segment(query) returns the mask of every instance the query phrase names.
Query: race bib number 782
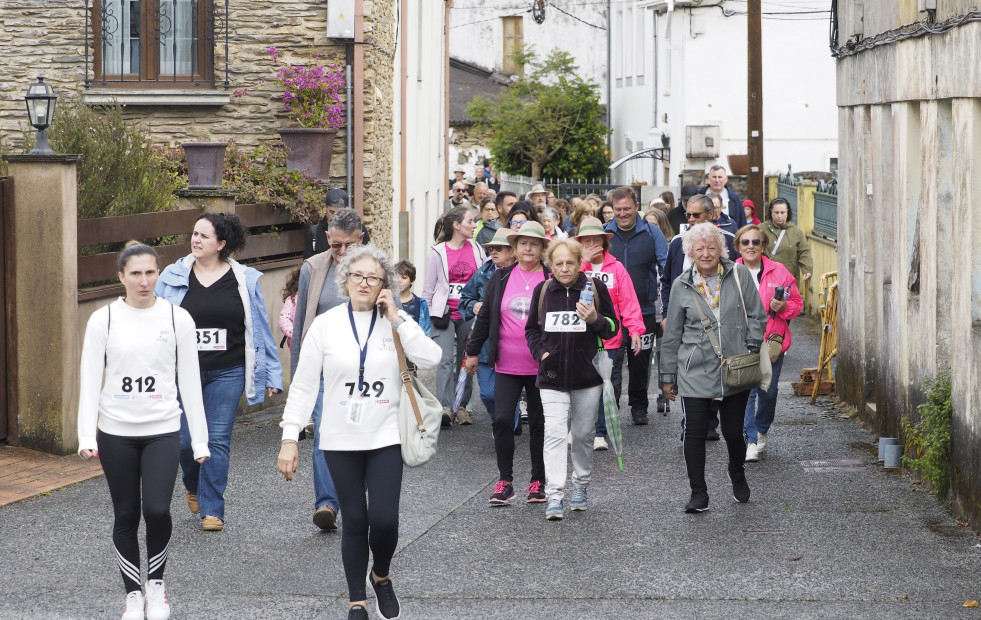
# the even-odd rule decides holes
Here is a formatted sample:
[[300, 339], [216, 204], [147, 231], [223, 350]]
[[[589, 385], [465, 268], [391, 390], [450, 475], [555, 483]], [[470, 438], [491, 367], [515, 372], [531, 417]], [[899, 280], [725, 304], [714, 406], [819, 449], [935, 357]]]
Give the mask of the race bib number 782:
[[575, 311], [563, 311], [561, 312], [550, 312], [546, 313], [545, 324], [545, 332], [586, 332], [586, 323], [578, 315]]

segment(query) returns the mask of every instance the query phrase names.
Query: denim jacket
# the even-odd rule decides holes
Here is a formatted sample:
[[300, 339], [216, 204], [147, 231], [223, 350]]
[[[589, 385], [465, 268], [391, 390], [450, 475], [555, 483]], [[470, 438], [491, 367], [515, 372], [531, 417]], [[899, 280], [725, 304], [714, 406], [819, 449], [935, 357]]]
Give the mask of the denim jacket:
[[[272, 334], [261, 289], [258, 285], [258, 280], [262, 273], [250, 267], [244, 266], [232, 259], [227, 259], [236, 278], [243, 304], [252, 311], [245, 313], [245, 360], [246, 376], [245, 392], [249, 406], [263, 402], [266, 388], [282, 389], [283, 375], [275, 340]], [[164, 269], [157, 283], [155, 294], [175, 305], [180, 305], [189, 287], [189, 273], [195, 259], [191, 254]]]

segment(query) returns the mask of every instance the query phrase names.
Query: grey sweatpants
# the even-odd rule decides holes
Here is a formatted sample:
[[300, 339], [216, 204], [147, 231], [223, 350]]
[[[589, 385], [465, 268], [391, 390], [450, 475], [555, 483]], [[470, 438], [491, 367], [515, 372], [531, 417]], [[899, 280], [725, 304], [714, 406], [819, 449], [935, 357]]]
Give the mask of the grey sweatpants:
[[544, 460], [546, 481], [545, 492], [548, 499], [563, 499], [567, 473], [566, 438], [570, 429], [572, 434], [571, 457], [573, 468], [572, 483], [587, 487], [591, 476], [594, 437], [598, 406], [602, 393], [602, 385], [567, 392], [545, 389], [540, 390], [545, 419]]

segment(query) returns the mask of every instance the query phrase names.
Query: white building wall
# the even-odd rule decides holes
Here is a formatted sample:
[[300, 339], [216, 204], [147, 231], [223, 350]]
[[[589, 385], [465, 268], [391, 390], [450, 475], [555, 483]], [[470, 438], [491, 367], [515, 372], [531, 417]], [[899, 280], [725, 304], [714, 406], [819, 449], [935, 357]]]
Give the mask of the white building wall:
[[[630, 4], [614, 5], [612, 24], [613, 56], [612, 116], [614, 132], [611, 141], [614, 160], [640, 147], [661, 147], [663, 134], [670, 137], [671, 161], [667, 169], [648, 160], [627, 162], [614, 175], [616, 182], [643, 181], [654, 184], [677, 184], [682, 170], [706, 170], [716, 162], [727, 166], [728, 154], [746, 154], [747, 74], [747, 24], [745, 15], [725, 16], [719, 7], [690, 8], [678, 5], [668, 13], [666, 4], [638, 0]], [[768, 174], [786, 170], [789, 163], [797, 170], [829, 170], [830, 159], [837, 156], [837, 111], [834, 92], [835, 68], [827, 46], [828, 36], [827, 13], [796, 16], [793, 20], [765, 15], [762, 29], [764, 128], [764, 169]], [[717, 125], [719, 130], [718, 158], [686, 158], [686, 126]], [[777, 3], [763, 2], [763, 12], [817, 10], [829, 5], [825, 0], [788, 0]], [[745, 3], [727, 2], [721, 6], [727, 11], [745, 11]], [[643, 26], [643, 46], [637, 40], [639, 27]]]
[[[606, 2], [594, 0], [564, 0], [560, 3], [546, 3], [545, 21], [541, 24], [536, 23], [530, 11], [532, 2], [523, 0], [455, 0], [451, 12], [450, 45], [451, 56], [488, 69], [502, 70], [504, 54], [502, 18], [521, 16], [523, 21], [523, 37], [525, 45], [531, 45], [542, 59], [554, 49], [566, 51], [575, 58], [582, 77], [594, 80], [600, 87], [602, 103], [606, 101], [607, 42], [606, 29]], [[578, 20], [563, 13], [559, 9], [574, 15]]]
[[[445, 161], [444, 148], [448, 113], [445, 102], [445, 68], [444, 3], [427, 0], [404, 0], [401, 4], [401, 19], [406, 21], [408, 36], [399, 38], [399, 47], [396, 51], [396, 68], [401, 66], [401, 45], [407, 45], [407, 87], [403, 97], [400, 80], [401, 70], [397, 69], [393, 77], [396, 96], [393, 108], [395, 128], [393, 149], [394, 161], [392, 182], [395, 189], [392, 220], [395, 226], [392, 235], [394, 255], [399, 257], [407, 240], [407, 259], [416, 265], [421, 279], [427, 250], [431, 244], [431, 233], [446, 198]], [[408, 211], [408, 235], [404, 239], [399, 226], [399, 215], [401, 204], [401, 178], [404, 173], [406, 181], [405, 205]], [[404, 129], [407, 140], [407, 155], [404, 162], [400, 157], [400, 136]], [[400, 127], [399, 104], [403, 99], [407, 109], [405, 128]], [[421, 293], [421, 281], [416, 284], [416, 294]]]

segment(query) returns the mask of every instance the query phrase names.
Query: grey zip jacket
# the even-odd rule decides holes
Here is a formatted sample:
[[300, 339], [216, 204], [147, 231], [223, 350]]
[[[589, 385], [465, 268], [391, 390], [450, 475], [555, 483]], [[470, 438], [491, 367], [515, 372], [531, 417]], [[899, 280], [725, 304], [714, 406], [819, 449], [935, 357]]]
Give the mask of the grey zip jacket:
[[[722, 383], [721, 363], [703, 326], [695, 303], [700, 304], [705, 316], [711, 320], [725, 357], [747, 353], [751, 349], [757, 352], [761, 345], [767, 321], [767, 316], [752, 275], [744, 266], [722, 258], [723, 273], [721, 277], [720, 304], [720, 320], [716, 320], [713, 311], [694, 285], [692, 268], [685, 271], [673, 282], [663, 338], [660, 366], [660, 382], [676, 384], [680, 396], [698, 398], [721, 398], [730, 394]], [[739, 282], [747, 307], [745, 316], [733, 269], [739, 269]]]

